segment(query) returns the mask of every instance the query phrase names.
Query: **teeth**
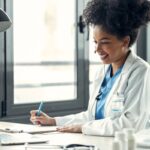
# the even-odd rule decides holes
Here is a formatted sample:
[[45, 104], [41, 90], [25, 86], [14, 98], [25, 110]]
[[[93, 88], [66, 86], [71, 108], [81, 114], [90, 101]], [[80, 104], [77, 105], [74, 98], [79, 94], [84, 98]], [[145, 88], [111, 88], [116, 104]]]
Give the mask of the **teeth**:
[[100, 56], [102, 59], [106, 57], [108, 55], [100, 55]]

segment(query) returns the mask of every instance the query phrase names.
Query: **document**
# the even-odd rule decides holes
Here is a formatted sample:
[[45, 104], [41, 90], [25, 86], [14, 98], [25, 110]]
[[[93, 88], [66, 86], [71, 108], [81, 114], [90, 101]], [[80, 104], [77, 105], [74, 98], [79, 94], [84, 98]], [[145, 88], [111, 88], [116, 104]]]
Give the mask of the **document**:
[[34, 134], [39, 133], [54, 132], [55, 132], [57, 127], [55, 126], [42, 126], [36, 125], [24, 124], [16, 123], [4, 122], [0, 122], [0, 132], [15, 133], [29, 133]]
[[35, 135], [24, 133], [0, 133], [0, 137], [1, 145], [15, 145], [29, 143], [29, 144], [42, 143], [48, 142], [48, 138], [46, 136], [42, 135], [38, 136], [40, 135]]

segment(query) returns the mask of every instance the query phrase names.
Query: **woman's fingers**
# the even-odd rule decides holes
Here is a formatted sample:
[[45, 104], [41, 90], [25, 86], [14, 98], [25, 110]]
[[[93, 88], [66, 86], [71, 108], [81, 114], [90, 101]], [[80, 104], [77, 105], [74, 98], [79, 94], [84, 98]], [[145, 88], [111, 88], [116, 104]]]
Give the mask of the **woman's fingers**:
[[56, 129], [58, 130], [56, 131], [63, 132], [69, 132], [69, 127], [61, 127]]
[[36, 116], [37, 111], [35, 110], [34, 110], [29, 113], [31, 114], [30, 121], [34, 124], [42, 124], [42, 123], [44, 119], [43, 114], [40, 115], [42, 116]]
[[56, 125], [56, 123], [55, 119], [49, 116], [43, 112], [41, 111], [39, 116], [36, 115], [36, 114], [38, 110], [32, 110], [31, 112], [30, 110], [31, 118], [30, 116], [30, 120], [33, 124], [37, 124], [50, 125]]
[[31, 115], [36, 114], [36, 112], [39, 110], [31, 110], [30, 113]]
[[62, 132], [68, 132], [77, 133], [81, 133], [81, 129], [82, 125], [72, 125], [70, 126], [66, 126], [58, 128], [57, 127], [57, 131]]

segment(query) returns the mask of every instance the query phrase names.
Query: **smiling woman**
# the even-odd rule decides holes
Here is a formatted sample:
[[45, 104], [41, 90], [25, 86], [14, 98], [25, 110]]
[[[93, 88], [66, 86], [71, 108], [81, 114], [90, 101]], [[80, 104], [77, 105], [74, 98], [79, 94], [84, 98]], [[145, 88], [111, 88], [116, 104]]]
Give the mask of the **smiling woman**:
[[[147, 73], [150, 67], [149, 64], [139, 57], [133, 52], [130, 49], [130, 48], [136, 40], [140, 27], [146, 24], [150, 21], [150, 2], [146, 0], [125, 0], [127, 1], [119, 0], [91, 0], [87, 5], [83, 13], [87, 25], [91, 25], [93, 28], [93, 36], [95, 44], [95, 50], [99, 56], [101, 61], [104, 64], [98, 67], [98, 71], [95, 77], [93, 84], [93, 92], [91, 96], [87, 110], [83, 112], [66, 116], [52, 117], [47, 116], [45, 113], [41, 113], [41, 116], [35, 116], [37, 110], [31, 111], [31, 116], [30, 120], [33, 122], [38, 122], [42, 124], [44, 120], [48, 125], [52, 125], [65, 126], [57, 129], [58, 131], [65, 132], [81, 132], [85, 134], [95, 135], [99, 135], [112, 136], [115, 132], [123, 129], [124, 128], [129, 128], [134, 127], [137, 131], [145, 127], [147, 122], [147, 118], [143, 118], [145, 113], [143, 105], [141, 105], [143, 99], [146, 99], [145, 94], [143, 96], [145, 85], [145, 78], [147, 78]], [[121, 107], [118, 107], [118, 100]]]
[[127, 36], [122, 39], [118, 39], [117, 37], [107, 33], [106, 31], [105, 33], [103, 27], [99, 26], [100, 25], [95, 25], [94, 27], [93, 36], [94, 34], [95, 48], [95, 52], [97, 52], [100, 57], [100, 58], [104, 64], [112, 64], [112, 76], [118, 69], [118, 68], [123, 65], [129, 52], [128, 49], [129, 42], [131, 37]]

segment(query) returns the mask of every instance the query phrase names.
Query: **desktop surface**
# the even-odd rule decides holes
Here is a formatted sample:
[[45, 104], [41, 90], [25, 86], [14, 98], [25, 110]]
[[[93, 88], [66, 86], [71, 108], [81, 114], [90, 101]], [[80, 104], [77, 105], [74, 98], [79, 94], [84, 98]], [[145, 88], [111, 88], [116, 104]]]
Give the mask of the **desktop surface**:
[[[42, 135], [46, 136], [46, 137], [48, 140], [49, 141], [45, 144], [54, 145], [61, 145], [78, 144], [93, 145], [97, 147], [101, 150], [112, 150], [112, 142], [114, 138], [113, 137], [109, 137], [93, 136], [85, 135], [77, 133], [69, 133], [53, 132], [46, 132], [48, 133], [35, 134], [39, 136]], [[16, 145], [2, 146], [1, 144], [0, 149], [1, 150], [25, 150], [25, 145]], [[135, 150], [146, 150], [143, 148], [138, 148]], [[37, 145], [42, 145], [40, 144], [34, 144]], [[16, 124], [17, 126], [19, 125], [17, 124]]]
[[[91, 136], [75, 133], [66, 133], [52, 132], [54, 133], [50, 133], [44, 134], [48, 137], [49, 141], [47, 144], [54, 145], [66, 145], [74, 143], [89, 145], [94, 145], [100, 149], [101, 150], [112, 150], [111, 146], [113, 139], [112, 137], [105, 137], [95, 136]], [[25, 145], [13, 145], [9, 146], [1, 146], [0, 149], [3, 150], [25, 150]], [[138, 150], [144, 150], [146, 149], [140, 148], [135, 149]], [[40, 145], [41, 147], [41, 144], [36, 144], [37, 146]]]

